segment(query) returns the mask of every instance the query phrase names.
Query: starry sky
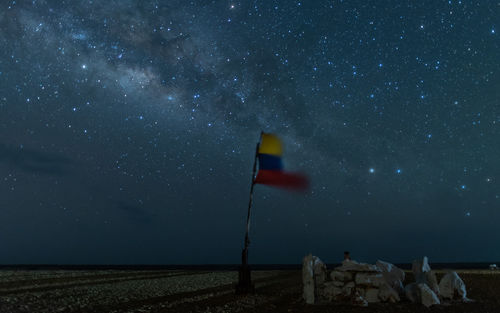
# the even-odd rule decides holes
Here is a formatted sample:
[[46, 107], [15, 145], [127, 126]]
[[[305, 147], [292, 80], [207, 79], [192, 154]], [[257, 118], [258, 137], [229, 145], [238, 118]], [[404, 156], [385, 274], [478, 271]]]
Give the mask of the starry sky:
[[500, 238], [500, 3], [496, 0], [405, 1], [353, 0], [145, 1], [133, 0], [83, 1], [21, 0], [0, 2], [0, 263], [140, 264], [240, 263], [255, 146], [261, 131], [277, 133], [285, 143], [284, 163], [287, 170], [308, 173], [312, 185], [307, 193], [295, 193], [260, 185], [255, 187], [251, 232], [250, 263], [300, 263], [304, 254], [313, 253], [327, 262], [339, 262], [347, 249], [356, 260], [406, 262], [427, 254], [431, 262], [467, 262], [500, 260], [497, 244]]

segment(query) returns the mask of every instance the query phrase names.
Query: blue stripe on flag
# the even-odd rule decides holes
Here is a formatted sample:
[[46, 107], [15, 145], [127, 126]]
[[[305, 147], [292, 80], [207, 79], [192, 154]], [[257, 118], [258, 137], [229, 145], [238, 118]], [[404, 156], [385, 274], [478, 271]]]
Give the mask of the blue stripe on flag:
[[264, 170], [282, 170], [283, 166], [281, 157], [273, 155], [267, 154], [260, 154], [258, 155], [259, 159], [259, 169]]

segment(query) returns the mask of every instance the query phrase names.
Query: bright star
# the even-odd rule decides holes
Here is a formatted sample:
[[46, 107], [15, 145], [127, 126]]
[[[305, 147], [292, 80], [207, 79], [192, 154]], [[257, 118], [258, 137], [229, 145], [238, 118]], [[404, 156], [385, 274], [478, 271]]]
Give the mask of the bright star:
[[374, 168], [370, 168], [369, 171], [370, 173], [374, 173], [375, 172]]

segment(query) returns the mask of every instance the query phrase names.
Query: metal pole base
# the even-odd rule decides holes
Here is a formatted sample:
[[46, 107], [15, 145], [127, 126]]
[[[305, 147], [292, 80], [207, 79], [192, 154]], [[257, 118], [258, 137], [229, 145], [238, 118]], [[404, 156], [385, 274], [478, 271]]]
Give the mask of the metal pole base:
[[241, 265], [239, 268], [239, 280], [237, 285], [236, 286], [236, 294], [245, 294], [254, 293], [255, 291], [254, 285], [251, 281], [251, 273], [250, 266], [248, 265]]

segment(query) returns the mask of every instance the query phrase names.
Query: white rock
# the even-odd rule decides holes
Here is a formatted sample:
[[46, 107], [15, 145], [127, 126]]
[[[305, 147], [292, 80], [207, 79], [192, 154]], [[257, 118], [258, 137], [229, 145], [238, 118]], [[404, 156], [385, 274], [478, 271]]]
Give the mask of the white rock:
[[313, 256], [313, 269], [316, 286], [317, 287], [323, 285], [326, 280], [327, 274], [327, 269], [325, 264], [317, 257]]
[[405, 287], [405, 293], [407, 298], [411, 301], [417, 303], [421, 303], [428, 307], [435, 304], [440, 304], [439, 298], [437, 296], [429, 287], [429, 286], [424, 283], [411, 283]]
[[380, 287], [383, 283], [384, 285], [385, 281], [383, 275], [379, 273], [357, 273], [355, 276], [355, 281], [356, 285], [370, 286], [375, 287]]
[[414, 260], [412, 263], [412, 270], [415, 277], [415, 281], [418, 283], [423, 283], [428, 285], [434, 293], [439, 294], [439, 288], [436, 276], [434, 272], [432, 271], [428, 262], [428, 259], [425, 255], [422, 260]]
[[439, 284], [440, 296], [446, 299], [453, 299], [456, 293], [463, 301], [468, 301], [466, 291], [466, 287], [463, 281], [456, 272], [451, 271], [444, 275]]
[[401, 294], [404, 292], [404, 288], [403, 283], [405, 279], [405, 272], [392, 264], [384, 261], [378, 260], [375, 265], [380, 269], [385, 280], [390, 287], [396, 291]]
[[435, 294], [439, 294], [440, 292], [439, 286], [437, 280], [435, 273], [432, 271], [427, 271], [429, 272], [425, 272], [425, 277], [426, 283], [431, 289]]
[[375, 288], [369, 288], [367, 289], [366, 289], [364, 297], [368, 303], [375, 303], [380, 302], [380, 300], [378, 296], [379, 294], [379, 289]]
[[386, 283], [381, 286], [379, 291], [379, 295], [378, 295], [381, 301], [385, 302], [389, 302], [393, 303], [401, 301], [400, 300], [399, 293]]
[[363, 263], [359, 263], [355, 261], [351, 260], [343, 260], [342, 265], [334, 269], [337, 271], [341, 271], [346, 272], [344, 271], [359, 272], [380, 272], [380, 270], [374, 265]]
[[334, 281], [340, 281], [345, 282], [353, 280], [353, 276], [352, 273], [348, 272], [344, 272], [333, 270], [330, 274], [331, 279]]
[[310, 254], [305, 256], [303, 260], [302, 276], [303, 282], [303, 297], [307, 304], [311, 304], [315, 303], [315, 288], [322, 287], [326, 279], [326, 266], [317, 256], [313, 256]]
[[419, 287], [421, 297], [421, 301], [420, 301], [424, 306], [429, 307], [433, 305], [440, 304], [440, 301], [438, 297], [435, 292], [431, 290], [428, 285], [421, 283], [419, 284], [418, 285], [418, 289]]
[[303, 288], [303, 297], [306, 303], [310, 304], [314, 304], [315, 300], [315, 293], [314, 286], [315, 288], [314, 279], [314, 257], [310, 254], [305, 256], [303, 260], [302, 274]]
[[428, 259], [425, 255], [422, 260], [414, 260], [412, 263], [412, 271], [414, 275], [416, 282], [421, 283], [419, 282], [425, 283], [425, 277], [424, 273], [427, 272], [431, 271], [431, 269], [428, 263]]

